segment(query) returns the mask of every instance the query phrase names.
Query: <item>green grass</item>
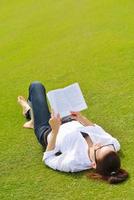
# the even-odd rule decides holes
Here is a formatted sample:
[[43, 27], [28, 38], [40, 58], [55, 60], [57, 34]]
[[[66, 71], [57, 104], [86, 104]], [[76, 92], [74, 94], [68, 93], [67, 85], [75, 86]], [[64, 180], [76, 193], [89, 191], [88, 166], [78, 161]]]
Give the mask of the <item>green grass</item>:
[[[133, 125], [134, 117], [133, 113], [134, 107], [134, 95], [133, 91], [134, 85], [134, 62], [133, 58], [134, 54], [134, 14], [133, 16], [134, 5], [133, 0], [95, 0], [51, 0], [47, 1], [39, 0], [1, 0], [0, 3], [0, 131], [0, 149], [1, 155], [0, 170], [1, 174], [0, 181], [0, 199], [5, 200], [41, 200], [46, 199], [51, 200], [79, 200], [96, 199], [133, 200], [134, 177], [134, 159], [133, 152], [134, 146]], [[83, 112], [88, 117], [95, 122], [102, 125], [106, 130], [119, 139], [122, 147], [122, 167], [126, 169], [130, 173], [130, 177], [128, 181], [115, 187], [106, 183], [87, 179], [84, 172], [73, 174], [62, 173], [54, 171], [46, 167], [42, 162], [42, 151], [36, 140], [33, 131], [21, 128], [24, 122], [20, 107], [17, 104], [16, 99], [19, 94], [27, 95], [27, 89], [30, 83], [35, 80], [43, 82], [46, 86], [47, 90], [63, 87], [74, 82], [79, 82], [84, 94], [89, 109]]]

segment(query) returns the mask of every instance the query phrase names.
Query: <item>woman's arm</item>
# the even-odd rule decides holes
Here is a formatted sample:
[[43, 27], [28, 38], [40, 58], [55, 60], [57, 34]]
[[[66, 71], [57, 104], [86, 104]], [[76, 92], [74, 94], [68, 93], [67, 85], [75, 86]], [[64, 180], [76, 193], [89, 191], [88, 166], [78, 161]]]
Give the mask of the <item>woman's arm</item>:
[[54, 149], [55, 147], [56, 140], [57, 136], [57, 132], [52, 131], [51, 134], [50, 139], [47, 146], [46, 151], [50, 151]]
[[50, 151], [54, 149], [55, 147], [56, 140], [57, 136], [61, 123], [60, 115], [58, 114], [56, 117], [52, 111], [51, 117], [49, 121], [50, 127], [51, 125], [52, 130], [51, 134], [50, 139], [47, 146], [46, 151]]
[[94, 124], [84, 116], [79, 112], [73, 112], [72, 110], [71, 114], [71, 118], [76, 120], [80, 122], [83, 126], [93, 126]]

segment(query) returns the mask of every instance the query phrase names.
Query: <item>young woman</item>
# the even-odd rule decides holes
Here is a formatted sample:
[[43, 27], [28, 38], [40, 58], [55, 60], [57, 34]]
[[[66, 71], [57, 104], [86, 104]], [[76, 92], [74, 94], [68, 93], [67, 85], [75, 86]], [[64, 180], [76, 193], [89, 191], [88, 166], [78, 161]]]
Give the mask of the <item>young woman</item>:
[[18, 101], [23, 109], [23, 113], [29, 121], [24, 124], [24, 128], [34, 128], [34, 131], [39, 143], [43, 146], [45, 150], [43, 160], [47, 166], [51, 167], [52, 169], [67, 172], [76, 172], [80, 171], [95, 168], [95, 173], [89, 173], [89, 177], [106, 180], [110, 183], [115, 184], [123, 181], [127, 179], [128, 174], [125, 170], [121, 169], [121, 162], [118, 154], [117, 153], [120, 149], [120, 145], [118, 141], [104, 130], [98, 125], [93, 123], [81, 114], [77, 112], [70, 111], [70, 116], [61, 119], [59, 113], [56, 117], [53, 112], [50, 114], [46, 98], [46, 92], [44, 87], [41, 83], [37, 82], [33, 82], [29, 88], [29, 96], [27, 101], [21, 96], [18, 97]]

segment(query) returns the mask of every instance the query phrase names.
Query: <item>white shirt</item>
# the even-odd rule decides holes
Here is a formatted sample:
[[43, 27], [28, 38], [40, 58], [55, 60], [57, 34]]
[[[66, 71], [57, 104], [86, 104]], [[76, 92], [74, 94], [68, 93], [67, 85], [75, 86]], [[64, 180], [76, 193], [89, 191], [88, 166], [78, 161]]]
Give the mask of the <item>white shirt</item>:
[[[102, 129], [101, 127], [96, 124], [92, 126], [84, 126], [77, 121], [70, 121], [72, 122], [65, 123], [61, 125], [56, 139], [55, 149], [53, 150], [44, 152], [43, 159], [46, 165], [53, 169], [62, 171], [67, 172], [76, 172], [92, 168], [92, 163], [88, 155], [88, 145], [81, 133], [81, 131], [87, 133], [90, 137], [94, 145], [95, 144], [101, 143], [102, 145], [109, 144], [114, 144], [116, 151], [119, 151], [120, 147], [120, 145], [118, 141], [113, 137]], [[61, 154], [57, 156], [54, 154], [58, 152], [60, 150]], [[51, 134], [49, 134], [48, 137], [48, 141], [50, 140]]]

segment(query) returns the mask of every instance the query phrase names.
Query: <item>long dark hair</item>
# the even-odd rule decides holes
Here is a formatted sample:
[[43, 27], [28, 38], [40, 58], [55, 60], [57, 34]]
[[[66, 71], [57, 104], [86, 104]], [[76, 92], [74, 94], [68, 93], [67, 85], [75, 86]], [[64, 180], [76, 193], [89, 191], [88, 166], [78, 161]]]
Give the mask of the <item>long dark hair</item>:
[[128, 177], [128, 172], [127, 172], [119, 167], [121, 167], [121, 164], [120, 159], [117, 153], [113, 151], [111, 151], [102, 158], [103, 159], [97, 160], [96, 167], [96, 172], [94, 173], [90, 173], [86, 176], [96, 179], [100, 179], [108, 181], [111, 184], [116, 184], [125, 181]]

